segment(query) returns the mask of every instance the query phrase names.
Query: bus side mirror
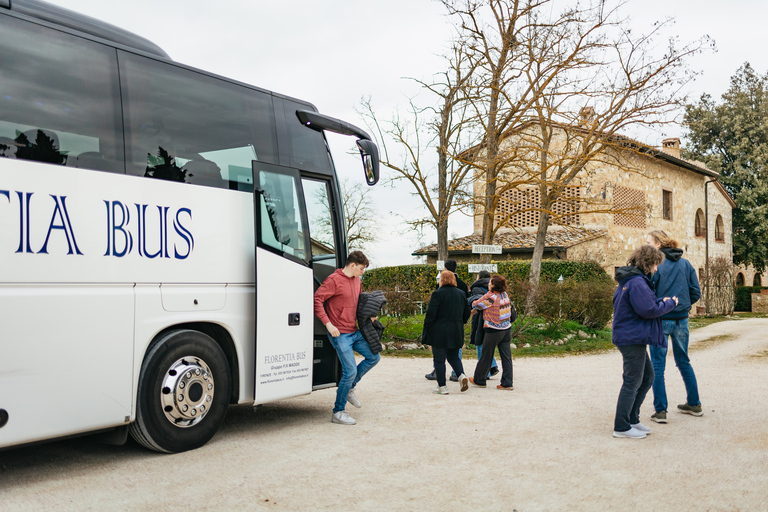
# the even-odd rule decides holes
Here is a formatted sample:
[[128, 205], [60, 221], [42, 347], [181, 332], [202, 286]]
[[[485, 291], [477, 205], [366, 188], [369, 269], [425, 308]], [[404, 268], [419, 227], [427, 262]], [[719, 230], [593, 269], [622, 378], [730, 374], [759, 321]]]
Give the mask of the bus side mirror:
[[356, 140], [363, 162], [365, 175], [368, 186], [374, 186], [379, 180], [379, 155], [377, 146], [371, 140], [363, 139]]

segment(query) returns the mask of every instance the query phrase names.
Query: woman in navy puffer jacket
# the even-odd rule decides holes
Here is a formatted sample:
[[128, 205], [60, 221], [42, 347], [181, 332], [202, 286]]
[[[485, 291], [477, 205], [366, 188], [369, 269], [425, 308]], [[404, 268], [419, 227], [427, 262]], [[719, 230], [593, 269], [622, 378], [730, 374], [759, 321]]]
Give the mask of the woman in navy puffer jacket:
[[622, 354], [623, 360], [623, 384], [618, 398], [613, 436], [624, 438], [644, 438], [651, 430], [639, 421], [639, 411], [643, 401], [654, 380], [654, 371], [645, 345], [666, 346], [666, 341], [662, 331], [661, 316], [673, 310], [677, 304], [677, 297], [657, 299], [651, 279], [652, 275], [664, 258], [664, 253], [649, 245], [644, 245], [633, 252], [625, 266], [618, 269], [615, 278], [618, 284], [613, 300], [614, 314], [612, 329], [612, 340]]

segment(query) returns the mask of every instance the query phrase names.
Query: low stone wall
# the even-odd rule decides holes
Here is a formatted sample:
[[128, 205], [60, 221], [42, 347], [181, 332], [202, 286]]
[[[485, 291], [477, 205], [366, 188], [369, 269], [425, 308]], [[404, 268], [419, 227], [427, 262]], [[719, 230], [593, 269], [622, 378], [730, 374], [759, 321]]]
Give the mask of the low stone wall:
[[755, 293], [751, 294], [752, 304], [752, 313], [768, 313], [768, 294], [768, 290], [765, 290], [761, 293]]

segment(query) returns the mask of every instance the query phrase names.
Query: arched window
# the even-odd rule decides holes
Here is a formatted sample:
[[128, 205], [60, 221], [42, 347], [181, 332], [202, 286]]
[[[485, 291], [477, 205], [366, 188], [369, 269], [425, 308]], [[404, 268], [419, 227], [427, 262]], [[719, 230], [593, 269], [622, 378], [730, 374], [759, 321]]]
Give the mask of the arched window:
[[753, 286], [762, 286], [762, 282], [761, 275], [760, 273], [756, 273], [754, 276], [753, 281]]
[[745, 280], [743, 273], [739, 272], [736, 277], [735, 285], [738, 286], [744, 286]]
[[715, 240], [721, 242], [725, 240], [724, 225], [723, 220], [721, 215], [717, 215], [715, 229]]
[[705, 223], [704, 212], [700, 209], [698, 209], [695, 216], [695, 237], [705, 237]]

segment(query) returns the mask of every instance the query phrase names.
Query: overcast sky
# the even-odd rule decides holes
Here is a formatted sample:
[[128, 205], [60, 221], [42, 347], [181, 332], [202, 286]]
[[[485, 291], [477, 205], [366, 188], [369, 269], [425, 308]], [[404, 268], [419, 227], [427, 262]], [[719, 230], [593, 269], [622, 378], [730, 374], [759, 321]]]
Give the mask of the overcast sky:
[[[57, 4], [125, 28], [158, 44], [176, 61], [254, 85], [312, 102], [322, 113], [364, 126], [356, 111], [362, 97], [371, 97], [380, 118], [389, 118], [395, 107], [404, 108], [408, 98], [417, 95], [420, 89], [405, 76], [428, 80], [440, 70], [444, 51], [452, 33], [440, 2], [429, 0], [268, 0], [220, 0], [216, 2], [196, 0], [47, 0]], [[708, 35], [715, 40], [718, 51], [691, 60], [692, 68], [702, 72], [690, 92], [693, 99], [705, 91], [717, 99], [728, 88], [730, 76], [747, 60], [760, 73], [768, 72], [768, 53], [765, 49], [764, 25], [768, 15], [768, 2], [757, 0], [628, 0], [625, 10], [635, 31], [647, 32], [655, 21], [670, 17], [675, 19], [672, 31], [683, 43]], [[426, 231], [421, 245], [400, 219], [424, 216], [426, 212], [404, 184], [395, 189], [379, 185], [371, 190], [379, 221], [380, 241], [366, 249], [375, 266], [413, 263], [412, 251], [424, 244], [436, 242], [436, 234]], [[359, 157], [347, 154], [354, 149], [353, 137], [328, 136], [340, 177], [363, 182], [363, 175]], [[451, 218], [449, 232], [452, 237], [472, 234], [472, 220], [459, 214]], [[658, 146], [664, 136], [682, 136], [682, 129], [673, 127], [643, 142]]]

